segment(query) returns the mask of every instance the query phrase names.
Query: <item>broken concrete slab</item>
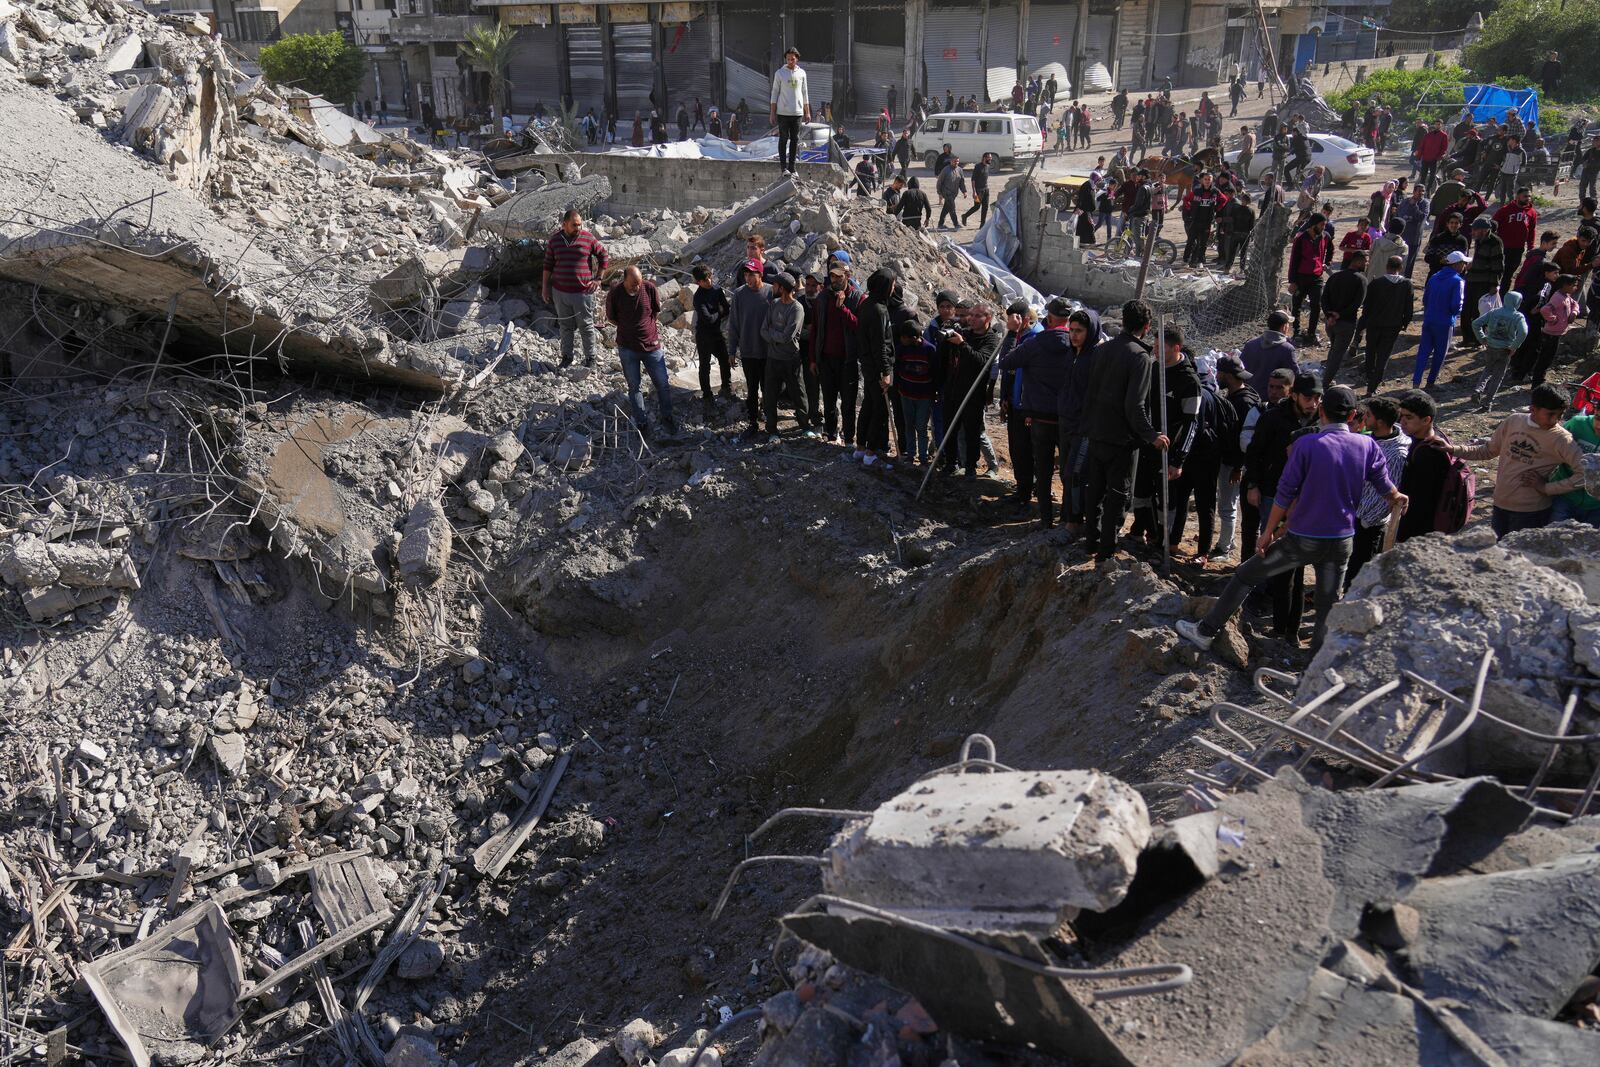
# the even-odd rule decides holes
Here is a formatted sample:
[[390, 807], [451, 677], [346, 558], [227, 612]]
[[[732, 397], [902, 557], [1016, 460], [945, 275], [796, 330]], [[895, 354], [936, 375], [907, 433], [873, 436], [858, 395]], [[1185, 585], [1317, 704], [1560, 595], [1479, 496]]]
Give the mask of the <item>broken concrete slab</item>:
[[403, 580], [422, 585], [432, 585], [441, 579], [448, 569], [451, 553], [453, 537], [452, 527], [438, 499], [428, 498], [418, 502], [408, 515], [397, 555], [398, 569]]
[[1516, 1067], [1569, 1067], [1573, 1065], [1600, 1063], [1600, 1034], [1591, 1029], [1581, 1029], [1569, 1023], [1530, 1018], [1524, 1015], [1467, 1009], [1456, 1013], [1488, 1046]]
[[1140, 795], [1124, 784], [1097, 771], [1030, 771], [937, 775], [920, 781], [875, 809], [871, 819], [850, 824], [830, 843], [822, 880], [827, 891], [860, 902], [912, 913], [937, 913], [947, 925], [953, 912], [967, 913], [984, 923], [1054, 923], [1065, 909], [1107, 910], [1122, 899], [1133, 876], [1138, 854], [1150, 838], [1149, 814]]
[[81, 965], [82, 977], [137, 1067], [148, 1067], [154, 1057], [165, 1063], [190, 1062], [203, 1056], [205, 1047], [221, 1037], [240, 1016], [235, 1002], [245, 979], [238, 943], [220, 907], [210, 900], [197, 905], [138, 944]]
[[596, 205], [609, 198], [611, 191], [610, 180], [602, 175], [549, 185], [516, 193], [504, 203], [483, 214], [479, 226], [488, 232], [510, 240], [529, 239], [543, 242], [556, 230], [565, 211], [575, 207], [588, 218]]
[[1581, 981], [1600, 965], [1600, 853], [1565, 856], [1549, 864], [1485, 875], [1466, 875], [1427, 880], [1414, 890], [1407, 901], [1422, 916], [1420, 935], [1402, 957], [1421, 989], [1430, 997], [1448, 997], [1480, 1009], [1552, 1018], [1566, 1003]]
[[103, 587], [138, 590], [140, 584], [136, 567], [125, 551], [77, 542], [51, 543], [48, 548], [49, 559], [59, 572], [58, 583], [75, 588], [94, 588]]
[[0, 543], [0, 580], [13, 587], [25, 589], [53, 586], [61, 573], [51, 558], [47, 542], [27, 532]]

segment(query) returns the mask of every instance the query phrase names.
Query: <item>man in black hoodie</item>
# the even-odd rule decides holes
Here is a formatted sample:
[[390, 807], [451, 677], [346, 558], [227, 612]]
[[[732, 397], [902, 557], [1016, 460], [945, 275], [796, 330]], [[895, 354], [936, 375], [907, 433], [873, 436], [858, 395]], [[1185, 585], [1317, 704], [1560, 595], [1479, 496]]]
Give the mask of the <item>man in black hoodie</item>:
[[926, 195], [921, 191], [919, 181], [915, 176], [907, 180], [906, 187], [898, 202], [898, 213], [901, 220], [905, 225], [915, 230], [921, 230], [932, 219], [931, 204]]
[[863, 465], [871, 467], [879, 463], [879, 455], [888, 449], [888, 407], [887, 392], [891, 384], [894, 365], [894, 337], [889, 306], [899, 278], [891, 268], [880, 268], [868, 277], [867, 299], [861, 302], [856, 311], [859, 331], [858, 352], [862, 378], [862, 404], [857, 430]]
[[1347, 354], [1352, 350], [1357, 327], [1367, 288], [1366, 270], [1368, 254], [1362, 250], [1354, 250], [1349, 253], [1341, 269], [1333, 273], [1325, 283], [1322, 298], [1322, 310], [1329, 341], [1329, 351], [1325, 369], [1324, 382], [1333, 385]]
[[1386, 274], [1370, 280], [1362, 310], [1361, 325], [1366, 335], [1365, 373], [1366, 379], [1366, 397], [1372, 397], [1381, 388], [1388, 360], [1401, 334], [1414, 319], [1415, 303], [1413, 283], [1404, 272], [1404, 259], [1399, 256], [1390, 256], [1386, 264]]
[[1480, 343], [1470, 323], [1480, 315], [1479, 302], [1483, 297], [1498, 290], [1505, 265], [1505, 248], [1502, 240], [1495, 231], [1494, 224], [1487, 215], [1480, 215], [1471, 222], [1472, 256], [1465, 277], [1465, 293], [1459, 328], [1460, 335], [1459, 346], [1464, 349], [1477, 349]]
[[959, 411], [959, 421], [954, 425], [947, 424], [947, 436], [954, 437], [959, 431], [960, 457], [964, 463], [966, 478], [976, 478], [984, 410], [992, 398], [995, 380], [989, 373], [989, 363], [998, 350], [1003, 334], [996, 326], [992, 306], [980, 301], [962, 309], [962, 323], [940, 341], [940, 354], [949, 376], [945, 404], [953, 417]]
[[1040, 529], [1049, 529], [1054, 523], [1052, 484], [1058, 427], [1057, 407], [1067, 372], [1067, 354], [1070, 349], [1066, 328], [1071, 306], [1058, 296], [1047, 307], [1045, 329], [1023, 340], [999, 359], [1004, 372], [1022, 372], [1020, 398], [1015, 411], [1026, 423], [1034, 482], [1033, 493], [1038, 502]]
[[[1089, 375], [1095, 353], [1102, 339], [1099, 315], [1095, 311], [1085, 308], [1070, 312], [1067, 321], [1067, 332], [1071, 343], [1066, 356], [1066, 375], [1058, 397], [1057, 413], [1061, 456], [1061, 475], [1064, 495], [1062, 512], [1069, 536], [1075, 538], [1083, 534], [1086, 492], [1085, 473], [1087, 442], [1084, 432], [1084, 411]], [[1055, 303], [1063, 310], [1070, 306], [1059, 297]]]
[[1091, 362], [1085, 398], [1084, 433], [1089, 442], [1085, 466], [1086, 483], [1085, 520], [1086, 535], [1097, 558], [1106, 559], [1114, 552], [1128, 503], [1133, 465], [1138, 448], [1145, 444], [1165, 452], [1170, 440], [1151, 424], [1147, 406], [1153, 363], [1149, 344], [1143, 340], [1151, 327], [1152, 311], [1146, 303], [1135, 299], [1122, 307], [1122, 332], [1098, 347]]
[[1150, 376], [1147, 407], [1150, 423], [1160, 428], [1163, 406], [1165, 410], [1165, 429], [1169, 442], [1163, 463], [1162, 450], [1147, 444], [1139, 452], [1134, 487], [1135, 535], [1143, 532], [1152, 546], [1163, 542], [1163, 524], [1172, 522], [1170, 490], [1166, 509], [1161, 509], [1161, 484], [1163, 480], [1176, 484], [1184, 476], [1184, 468], [1197, 437], [1197, 423], [1201, 402], [1201, 385], [1194, 360], [1184, 351], [1182, 331], [1176, 325], [1167, 325], [1163, 333], [1161, 354], [1165, 365], [1165, 394], [1161, 392], [1161, 376], [1154, 373]]

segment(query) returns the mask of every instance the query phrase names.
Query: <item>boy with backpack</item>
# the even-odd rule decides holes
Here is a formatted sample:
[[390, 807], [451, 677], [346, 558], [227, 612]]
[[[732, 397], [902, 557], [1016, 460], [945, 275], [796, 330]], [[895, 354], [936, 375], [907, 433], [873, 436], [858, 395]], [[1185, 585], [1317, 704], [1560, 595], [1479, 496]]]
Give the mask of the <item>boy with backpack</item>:
[[1434, 425], [1438, 406], [1424, 391], [1413, 389], [1402, 395], [1398, 402], [1400, 428], [1412, 441], [1400, 487], [1410, 503], [1401, 517], [1396, 542], [1433, 532], [1454, 533], [1460, 530], [1470, 518], [1476, 487], [1475, 477], [1465, 463], [1450, 453], [1451, 441]]
[[729, 316], [730, 304], [724, 291], [715, 284], [713, 271], [708, 265], [698, 264], [692, 272], [696, 287], [693, 297], [695, 343], [699, 361], [699, 374], [704, 412], [708, 419], [714, 414], [714, 401], [711, 389], [711, 363], [714, 357], [719, 366], [721, 378], [721, 394], [724, 399], [732, 398], [729, 354], [724, 329]]
[[[1510, 415], [1487, 441], [1468, 446], [1445, 446], [1457, 460], [1498, 460], [1490, 525], [1499, 539], [1516, 530], [1544, 527], [1550, 523], [1554, 498], [1583, 487], [1582, 450], [1561, 423], [1571, 398], [1562, 390], [1550, 385], [1538, 385], [1532, 390], [1528, 413]], [[1548, 480], [1551, 473], [1564, 464], [1573, 473], [1563, 480]]]

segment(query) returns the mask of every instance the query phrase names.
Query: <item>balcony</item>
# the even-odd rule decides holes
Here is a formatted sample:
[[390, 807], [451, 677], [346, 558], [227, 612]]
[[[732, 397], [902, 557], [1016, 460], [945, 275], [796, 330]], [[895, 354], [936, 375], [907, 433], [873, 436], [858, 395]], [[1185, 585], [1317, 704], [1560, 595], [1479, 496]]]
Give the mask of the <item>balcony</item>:
[[399, 44], [465, 41], [469, 30], [477, 29], [492, 30], [497, 22], [493, 17], [474, 15], [430, 15], [396, 15], [389, 20], [388, 33], [392, 42]]

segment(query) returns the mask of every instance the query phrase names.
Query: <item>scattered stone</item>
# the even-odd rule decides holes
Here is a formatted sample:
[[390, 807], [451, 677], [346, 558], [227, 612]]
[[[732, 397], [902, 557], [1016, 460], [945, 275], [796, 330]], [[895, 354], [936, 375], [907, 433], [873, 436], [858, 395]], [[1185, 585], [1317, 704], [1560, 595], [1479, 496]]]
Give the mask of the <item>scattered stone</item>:
[[419, 938], [404, 950], [395, 965], [395, 972], [400, 978], [415, 979], [425, 979], [431, 977], [439, 971], [445, 960], [445, 952], [443, 946], [437, 941], [427, 938]]
[[641, 1018], [636, 1018], [627, 1024], [612, 1037], [612, 1044], [614, 1049], [628, 1067], [640, 1067], [652, 1061], [652, 1049], [663, 1040], [663, 1036], [655, 1026]]
[[238, 777], [244, 774], [246, 762], [246, 745], [242, 735], [235, 733], [212, 735], [208, 744], [212, 755], [220, 769], [230, 777]]
[[399, 1036], [391, 1046], [385, 1056], [385, 1067], [441, 1067], [445, 1063], [434, 1042], [413, 1033], [404, 1033]]
[[0, 579], [10, 586], [22, 588], [35, 588], [53, 585], [60, 576], [59, 568], [52, 559], [44, 541], [30, 534], [24, 534], [14, 539], [0, 544]]

